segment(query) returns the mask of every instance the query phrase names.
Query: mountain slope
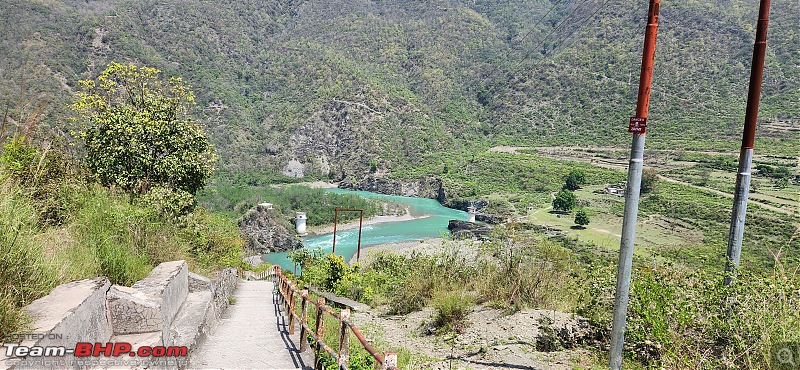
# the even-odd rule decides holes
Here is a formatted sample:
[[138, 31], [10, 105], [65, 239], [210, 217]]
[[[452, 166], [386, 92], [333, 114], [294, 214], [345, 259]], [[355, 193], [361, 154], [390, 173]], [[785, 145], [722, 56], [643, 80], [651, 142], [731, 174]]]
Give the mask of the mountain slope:
[[[219, 152], [223, 167], [230, 170], [294, 171], [291, 173], [339, 178], [376, 167], [391, 169], [429, 163], [441, 152], [465, 151], [494, 144], [627, 144], [625, 125], [634, 108], [647, 1], [628, 2], [608, 0], [544, 1], [346, 1], [312, 2], [296, 1], [104, 0], [87, 2], [68, 0], [9, 0], [0, 5], [4, 18], [0, 26], [0, 102], [11, 107], [11, 118], [23, 117], [34, 109], [16, 102], [44, 102], [44, 125], [62, 134], [70, 129], [65, 108], [79, 79], [92, 78], [111, 60], [149, 65], [185, 79], [196, 88], [199, 114]], [[756, 0], [663, 2], [656, 61], [648, 146], [717, 149], [736, 149], [743, 116], [757, 8]], [[773, 4], [762, 107], [759, 149], [780, 152], [794, 151], [800, 124], [800, 3], [778, 2]]]

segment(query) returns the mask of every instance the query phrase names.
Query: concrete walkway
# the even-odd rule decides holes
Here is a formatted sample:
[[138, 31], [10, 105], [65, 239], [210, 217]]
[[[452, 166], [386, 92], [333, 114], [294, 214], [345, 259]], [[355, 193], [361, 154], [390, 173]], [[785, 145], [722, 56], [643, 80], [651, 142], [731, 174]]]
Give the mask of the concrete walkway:
[[229, 307], [215, 330], [193, 352], [189, 361], [188, 369], [262, 369], [267, 370], [304, 369], [313, 365], [313, 359], [303, 359], [299, 354], [297, 344], [289, 336], [285, 326], [283, 315], [276, 314], [280, 309], [273, 291], [274, 284], [269, 281], [240, 281], [234, 294], [236, 303]]

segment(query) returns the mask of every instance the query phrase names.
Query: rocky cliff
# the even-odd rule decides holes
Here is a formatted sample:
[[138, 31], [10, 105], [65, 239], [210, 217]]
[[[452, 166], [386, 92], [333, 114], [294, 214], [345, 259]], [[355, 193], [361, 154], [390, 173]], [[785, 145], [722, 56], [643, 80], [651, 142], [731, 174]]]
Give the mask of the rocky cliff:
[[239, 228], [246, 237], [247, 241], [247, 248], [255, 253], [261, 254], [275, 252], [290, 251], [302, 247], [301, 241], [294, 231], [290, 223], [276, 210], [259, 205], [247, 211], [239, 223]]
[[339, 183], [339, 187], [344, 189], [369, 191], [382, 194], [436, 199], [440, 204], [444, 202], [446, 196], [442, 184], [442, 180], [433, 176], [427, 177], [423, 179], [406, 181], [402, 180], [392, 179], [380, 174], [370, 174], [359, 180], [346, 179]]

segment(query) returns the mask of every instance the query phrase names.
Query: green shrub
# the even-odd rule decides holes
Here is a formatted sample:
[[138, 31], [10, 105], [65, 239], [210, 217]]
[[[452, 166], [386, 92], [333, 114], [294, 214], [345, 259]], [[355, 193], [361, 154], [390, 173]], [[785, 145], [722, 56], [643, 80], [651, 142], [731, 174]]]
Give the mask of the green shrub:
[[193, 195], [180, 189], [174, 189], [161, 186], [157, 186], [152, 188], [140, 198], [143, 205], [153, 208], [159, 214], [169, 219], [176, 219], [189, 213], [193, 210], [196, 204], [196, 200]]
[[35, 242], [34, 237], [38, 231], [36, 211], [31, 207], [29, 198], [19, 192], [0, 170], [0, 338], [4, 338], [7, 334], [20, 332], [28, 321], [22, 310], [25, 305], [46, 294], [58, 283], [55, 271], [45, 258], [45, 254], [41, 246]]
[[[772, 272], [741, 271], [731, 287], [723, 287], [723, 273], [713, 273], [701, 270], [688, 271], [673, 266], [636, 268], [633, 275], [626, 331], [626, 357], [644, 365], [672, 369], [770, 369], [770, 354], [777, 343], [800, 341], [800, 278], [797, 271], [785, 271], [779, 268]], [[604, 269], [606, 277], [596, 281], [590, 278], [585, 297], [595, 297], [584, 300], [578, 312], [591, 318], [601, 328], [610, 328], [615, 279], [612, 268]]]
[[3, 146], [3, 153], [0, 157], [0, 161], [14, 178], [22, 183], [26, 183], [32, 180], [34, 176], [32, 169], [36, 166], [39, 156], [36, 147], [28, 144], [26, 138], [21, 136], [17, 136], [9, 139]]
[[148, 262], [148, 256], [145, 251], [135, 247], [147, 243], [137, 242], [148, 234], [148, 226], [143, 222], [149, 215], [143, 213], [147, 211], [130, 205], [123, 199], [109, 194], [101, 189], [94, 189], [84, 195], [80, 209], [76, 215], [76, 238], [81, 246], [90, 246], [91, 255], [83, 257], [94, 262], [94, 271], [86, 271], [87, 277], [96, 276], [107, 276], [113, 283], [128, 286], [147, 275], [154, 266]]
[[70, 207], [75, 203], [73, 198], [83, 187], [83, 182], [71, 157], [59, 150], [47, 148], [43, 149], [30, 144], [24, 137], [15, 137], [7, 142], [3, 147], [3, 153], [0, 157], [0, 162], [19, 186], [19, 190], [29, 195], [33, 204], [38, 211], [38, 222], [43, 225], [60, 225], [71, 211]]
[[436, 292], [433, 297], [432, 304], [436, 311], [434, 319], [434, 325], [438, 328], [442, 329], [446, 332], [451, 332], [462, 333], [466, 327], [468, 314], [473, 310], [476, 302], [475, 298], [472, 294], [462, 291], [446, 291], [444, 292]]
[[570, 310], [574, 304], [576, 287], [571, 274], [571, 252], [556, 243], [542, 239], [538, 236], [525, 235], [511, 228], [498, 227], [491, 236], [491, 240], [481, 245], [480, 250], [482, 257], [481, 269], [476, 279], [481, 298], [498, 306], [514, 310], [529, 307]]
[[247, 267], [243, 261], [243, 248], [245, 243], [237, 226], [228, 218], [223, 215], [209, 212], [201, 207], [181, 219], [178, 226], [181, 245], [188, 246], [188, 253], [194, 257], [196, 267], [203, 271], [207, 271], [229, 267]]

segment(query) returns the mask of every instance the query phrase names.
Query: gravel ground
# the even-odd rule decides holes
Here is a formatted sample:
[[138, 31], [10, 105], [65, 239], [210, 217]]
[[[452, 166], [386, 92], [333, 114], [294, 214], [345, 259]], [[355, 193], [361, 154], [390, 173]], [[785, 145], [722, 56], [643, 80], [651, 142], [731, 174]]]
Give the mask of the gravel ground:
[[[556, 311], [531, 309], [519, 311], [509, 315], [501, 310], [478, 305], [468, 316], [468, 325], [463, 333], [457, 335], [436, 333], [431, 324], [435, 311], [431, 306], [403, 316], [390, 316], [385, 314], [387, 307], [380, 307], [367, 311], [355, 312], [351, 320], [370, 338], [375, 338], [382, 348], [405, 349], [414, 354], [413, 360], [407, 369], [552, 369], [559, 370], [589, 368], [598, 363], [591, 351], [581, 347], [581, 343], [594, 343], [595, 332], [586, 320], [575, 315]], [[442, 250], [445, 239], [436, 238], [415, 241], [391, 243], [370, 247], [364, 259], [369, 260], [370, 251], [382, 250], [400, 254], [423, 253], [434, 253]], [[476, 253], [478, 243], [469, 241], [460, 241], [450, 245], [465, 253]]]
[[561, 370], [591, 367], [593, 363], [591, 351], [579, 347], [578, 343], [592, 341], [594, 332], [585, 320], [566, 313], [547, 310], [523, 310], [507, 316], [501, 310], [479, 306], [468, 317], [469, 325], [462, 334], [429, 334], [434, 309], [429, 307], [403, 316], [386, 316], [380, 314], [380, 309], [352, 314], [352, 322], [370, 337], [375, 338], [385, 347], [395, 349], [404, 348], [415, 355], [408, 369], [546, 369]]

